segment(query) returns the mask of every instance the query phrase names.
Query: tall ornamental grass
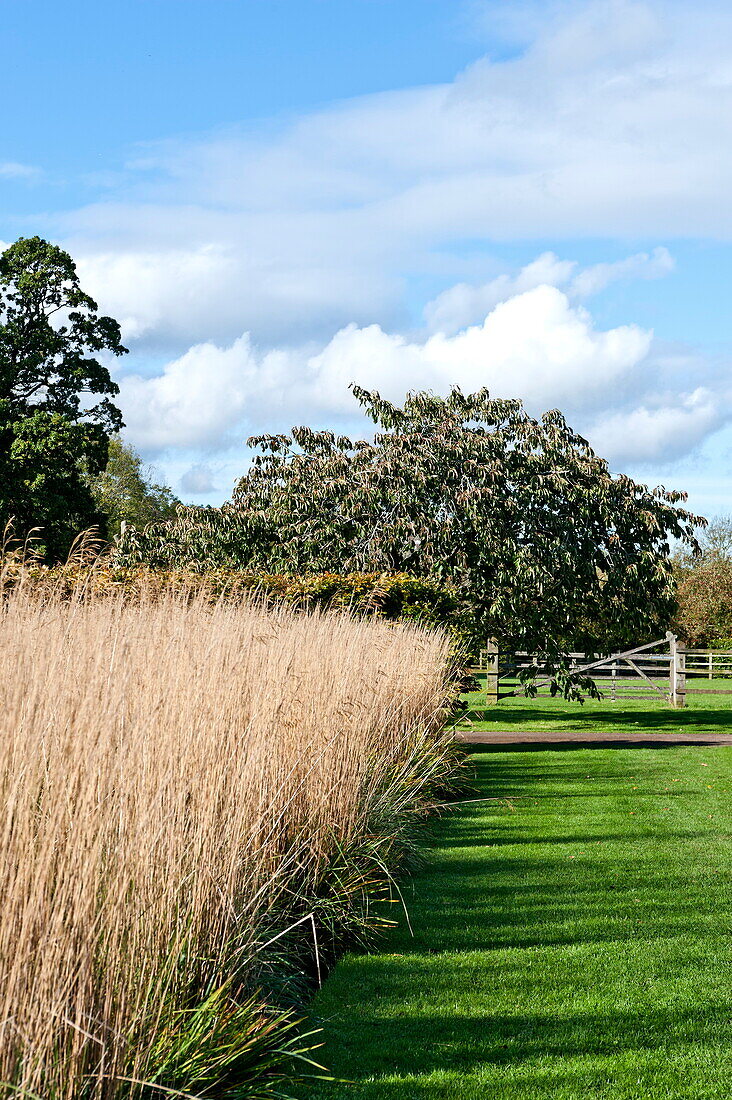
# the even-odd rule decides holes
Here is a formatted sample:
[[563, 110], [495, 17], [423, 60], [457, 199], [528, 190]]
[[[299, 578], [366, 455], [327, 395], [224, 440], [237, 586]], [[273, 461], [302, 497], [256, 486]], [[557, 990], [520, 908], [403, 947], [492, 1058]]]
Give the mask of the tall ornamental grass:
[[298, 1066], [310, 1073], [313, 1042], [289, 1010], [300, 988], [319, 979], [343, 936], [364, 936], [383, 919], [384, 884], [406, 849], [410, 822], [425, 809], [435, 785], [450, 771], [450, 750], [439, 733], [450, 688], [448, 639], [407, 625], [210, 601], [198, 596], [41, 598], [21, 585], [5, 596], [0, 619], [0, 1096], [57, 1100], [77, 1098], [203, 1096], [221, 1099], [282, 1096]]

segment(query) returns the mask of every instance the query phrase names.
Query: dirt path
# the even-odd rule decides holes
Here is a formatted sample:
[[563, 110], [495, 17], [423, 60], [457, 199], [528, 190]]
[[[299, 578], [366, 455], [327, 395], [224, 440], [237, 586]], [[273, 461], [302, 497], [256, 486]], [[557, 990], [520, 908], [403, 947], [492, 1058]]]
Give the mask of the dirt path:
[[662, 748], [677, 745], [698, 745], [703, 746], [732, 745], [732, 734], [659, 734], [592, 731], [560, 730], [523, 732], [514, 730], [492, 730], [488, 731], [456, 731], [455, 740], [466, 744], [488, 746], [499, 746], [503, 748], [519, 748], [523, 746], [549, 747], [553, 746], [618, 748], [623, 747]]

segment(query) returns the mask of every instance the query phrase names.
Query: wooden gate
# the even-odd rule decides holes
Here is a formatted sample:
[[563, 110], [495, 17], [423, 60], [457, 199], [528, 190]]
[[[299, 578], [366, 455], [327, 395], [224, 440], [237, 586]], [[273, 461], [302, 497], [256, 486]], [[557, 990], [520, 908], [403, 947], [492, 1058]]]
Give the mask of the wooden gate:
[[[669, 630], [664, 638], [621, 652], [591, 660], [583, 653], [569, 653], [570, 670], [574, 673], [592, 676], [605, 699], [611, 702], [622, 699], [642, 699], [646, 697], [660, 697], [675, 707], [684, 707], [686, 692], [686, 650]], [[518, 677], [521, 672], [532, 668], [537, 670], [537, 679], [533, 682], [539, 694], [546, 694], [551, 681], [549, 676], [541, 677], [541, 669], [536, 657], [525, 653], [501, 654], [495, 641], [490, 641], [482, 656], [480, 672], [484, 672], [486, 680], [486, 702], [494, 704], [505, 698], [521, 694]]]

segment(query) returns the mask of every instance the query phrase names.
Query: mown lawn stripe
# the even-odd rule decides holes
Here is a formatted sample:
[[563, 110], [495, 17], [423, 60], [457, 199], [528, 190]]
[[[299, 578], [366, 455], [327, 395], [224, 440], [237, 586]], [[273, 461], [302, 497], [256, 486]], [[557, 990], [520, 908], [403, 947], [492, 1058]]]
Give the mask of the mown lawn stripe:
[[475, 753], [477, 796], [504, 799], [455, 807], [436, 826], [428, 864], [406, 890], [414, 939], [402, 921], [378, 955], [346, 957], [328, 981], [313, 1006], [324, 1027], [324, 1060], [337, 1076], [354, 1082], [317, 1085], [298, 1094], [308, 1098], [370, 1100], [521, 1098], [644, 1100], [648, 1098], [728, 1098], [732, 1067], [732, 822], [729, 793], [732, 782], [732, 749], [677, 746], [660, 751], [639, 749]]

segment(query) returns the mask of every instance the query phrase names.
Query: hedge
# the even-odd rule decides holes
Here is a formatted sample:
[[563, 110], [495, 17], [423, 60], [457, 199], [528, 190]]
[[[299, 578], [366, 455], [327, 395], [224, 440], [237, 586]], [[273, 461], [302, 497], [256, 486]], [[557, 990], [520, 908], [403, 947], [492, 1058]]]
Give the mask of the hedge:
[[260, 598], [265, 602], [284, 602], [299, 609], [332, 608], [349, 610], [356, 614], [375, 614], [390, 620], [408, 620], [427, 626], [446, 626], [457, 638], [466, 639], [470, 632], [465, 610], [454, 590], [430, 580], [401, 573], [328, 573], [300, 576], [260, 573], [224, 568], [201, 572], [182, 569], [154, 569], [144, 566], [121, 567], [103, 563], [48, 566], [36, 563], [20, 564], [6, 559], [2, 573], [4, 590], [22, 584], [41, 595], [52, 592], [71, 598], [86, 594], [123, 594], [132, 598], [154, 598], [166, 592], [186, 592], [192, 596], [202, 594], [214, 599]]

